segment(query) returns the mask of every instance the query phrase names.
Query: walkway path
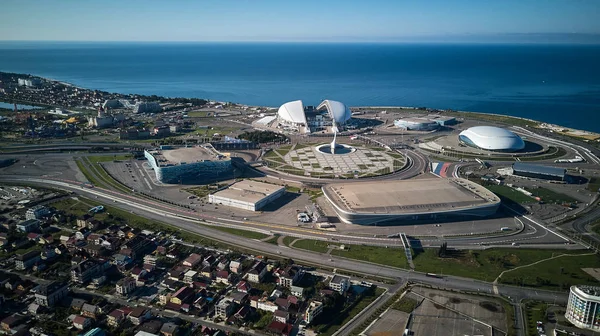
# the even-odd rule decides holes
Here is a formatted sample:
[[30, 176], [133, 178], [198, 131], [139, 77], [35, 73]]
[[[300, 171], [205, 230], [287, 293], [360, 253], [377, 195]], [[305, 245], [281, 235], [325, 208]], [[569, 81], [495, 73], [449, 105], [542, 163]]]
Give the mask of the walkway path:
[[585, 254], [562, 254], [548, 258], [540, 260], [537, 261], [530, 264], [526, 265], [519, 266], [512, 269], [506, 270], [500, 273], [497, 278], [493, 281], [493, 288], [494, 294], [498, 295], [499, 294], [497, 286], [498, 282], [502, 276], [506, 273], [519, 269], [535, 265], [549, 260], [556, 259], [562, 257], [577, 257], [582, 256], [593, 255], [596, 253], [589, 253]]
[[274, 235], [270, 235], [262, 239], [260, 239], [260, 241], [265, 242], [267, 242], [273, 238], [277, 236]]

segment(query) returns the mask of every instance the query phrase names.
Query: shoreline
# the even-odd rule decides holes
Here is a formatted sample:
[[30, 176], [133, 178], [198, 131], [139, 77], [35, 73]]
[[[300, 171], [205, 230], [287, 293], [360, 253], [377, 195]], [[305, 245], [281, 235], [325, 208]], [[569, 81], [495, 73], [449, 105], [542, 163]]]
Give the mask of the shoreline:
[[[516, 116], [505, 114], [492, 113], [476, 111], [433, 109], [439, 112], [430, 112], [434, 113], [454, 112], [459, 113], [468, 113], [516, 119], [531, 122], [552, 130], [557, 129], [564, 129], [570, 132], [600, 137], [600, 132], [596, 132], [568, 127], [530, 118]], [[67, 86], [83, 90], [108, 92], [112, 94], [129, 95], [123, 93], [92, 89], [78, 86], [72, 83], [51, 78], [28, 74], [22, 74], [12, 73], [18, 75], [29, 76], [40, 79], [44, 81], [56, 83]], [[417, 110], [419, 107], [403, 106], [349, 106], [349, 108], [368, 109], [404, 109]], [[242, 103], [234, 102], [234, 104], [239, 105], [257, 108], [261, 108], [273, 110], [277, 109], [279, 107], [251, 105]], [[48, 108], [48, 106], [41, 106], [30, 103], [28, 104], [19, 104], [22, 105], [28, 105], [37, 107]], [[198, 98], [213, 102], [226, 103], [206, 98]], [[175, 97], [157, 96], [161, 98], [170, 99], [181, 98], [179, 97]], [[579, 138], [583, 138], [582, 136], [572, 135], [567, 135]], [[0, 98], [0, 102], [11, 104], [11, 103], [6, 102]], [[9, 72], [0, 71], [0, 73], [11, 73]], [[147, 96], [148, 95], [136, 94], [135, 95]], [[422, 111], [426, 113], [429, 111]]]

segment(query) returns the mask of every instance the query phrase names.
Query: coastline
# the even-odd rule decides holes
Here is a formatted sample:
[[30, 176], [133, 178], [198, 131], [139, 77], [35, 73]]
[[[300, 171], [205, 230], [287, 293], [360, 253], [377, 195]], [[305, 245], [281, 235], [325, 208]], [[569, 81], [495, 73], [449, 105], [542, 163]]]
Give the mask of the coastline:
[[[492, 116], [500, 118], [510, 118], [530, 122], [537, 125], [537, 127], [549, 129], [556, 131], [560, 129], [567, 132], [558, 132], [564, 135], [584, 139], [591, 137], [595, 140], [600, 140], [600, 133], [554, 124], [541, 120], [537, 120], [529, 118], [517, 116], [477, 111], [455, 110], [433, 109], [436, 111], [444, 113], [464, 113], [475, 114], [485, 116]], [[139, 94], [127, 94], [115, 92], [111, 92], [89, 88], [81, 87], [69, 82], [46, 77], [28, 74], [22, 74], [0, 71], [0, 73], [7, 74], [15, 74], [21, 76], [28, 76], [40, 79], [47, 82], [56, 83], [78, 89], [92, 91], [106, 92], [111, 94], [130, 95], [134, 95], [147, 96]], [[387, 105], [389, 106], [352, 106], [349, 108], [362, 109], [395, 109], [418, 110], [422, 107], [400, 106]], [[249, 105], [242, 103], [234, 102], [234, 104], [256, 108], [262, 108], [268, 110], [274, 110], [278, 108], [269, 106]], [[45, 108], [49, 108], [41, 104], [37, 105], [28, 101], [28, 105]], [[203, 98], [199, 98], [209, 101], [221, 103], [226, 103], [220, 101]], [[160, 98], [169, 99], [180, 98], [178, 97], [169, 97], [159, 96]], [[0, 96], [0, 102], [11, 103], [4, 100]], [[578, 134], [577, 135], [565, 134], [570, 132]]]

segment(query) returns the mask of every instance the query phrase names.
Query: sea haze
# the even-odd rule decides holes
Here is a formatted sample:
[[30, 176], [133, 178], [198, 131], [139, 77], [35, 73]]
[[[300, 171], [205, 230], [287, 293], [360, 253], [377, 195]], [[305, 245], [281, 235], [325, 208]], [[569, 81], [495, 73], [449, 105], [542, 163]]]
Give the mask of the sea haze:
[[204, 98], [255, 105], [277, 106], [289, 100], [302, 99], [306, 105], [317, 105], [321, 99], [335, 99], [352, 106], [422, 106], [513, 115], [535, 119], [581, 129], [600, 132], [600, 45], [560, 45], [412, 44], [276, 43], [90, 43], [44, 42], [0, 42], [0, 70], [32, 74], [72, 83], [84, 87], [126, 93], [135, 93]]

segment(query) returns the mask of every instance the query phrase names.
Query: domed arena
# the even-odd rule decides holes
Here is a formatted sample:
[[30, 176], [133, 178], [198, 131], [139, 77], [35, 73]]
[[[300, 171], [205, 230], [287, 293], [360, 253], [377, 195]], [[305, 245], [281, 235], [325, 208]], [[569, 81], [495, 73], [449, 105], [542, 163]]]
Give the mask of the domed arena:
[[463, 131], [459, 134], [459, 139], [460, 143], [467, 146], [491, 151], [506, 152], [514, 152], [522, 150], [525, 148], [525, 143], [521, 137], [514, 133], [504, 128], [489, 126], [475, 126]]

